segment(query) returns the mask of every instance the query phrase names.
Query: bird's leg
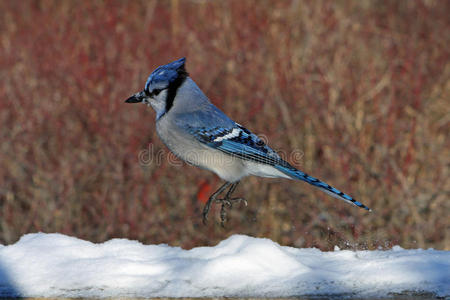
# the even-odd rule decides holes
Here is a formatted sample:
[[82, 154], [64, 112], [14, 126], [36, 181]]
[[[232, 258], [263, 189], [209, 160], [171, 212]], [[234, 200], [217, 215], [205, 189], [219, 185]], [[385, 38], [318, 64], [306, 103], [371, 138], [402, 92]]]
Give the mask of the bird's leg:
[[232, 185], [223, 199], [217, 199], [216, 202], [220, 202], [219, 201], [231, 208], [232, 208], [233, 201], [234, 202], [239, 202], [243, 201], [246, 206], [247, 206], [247, 202], [245, 199], [241, 198], [231, 198], [232, 193], [234, 192], [236, 188], [239, 183], [239, 181], [232, 184]]
[[214, 200], [217, 202], [221, 202], [221, 209], [220, 213], [221, 221], [221, 226], [224, 227], [224, 224], [226, 220], [226, 205], [230, 208], [232, 208], [233, 203], [236, 202], [242, 202], [242, 200], [247, 207], [247, 202], [245, 199], [241, 198], [231, 198], [232, 193], [234, 192], [236, 188], [239, 183], [239, 181], [234, 183], [233, 183], [223, 199], [218, 199]]
[[206, 224], [208, 212], [209, 212], [211, 205], [213, 201], [216, 201], [216, 197], [220, 194], [229, 186], [233, 184], [234, 183], [229, 182], [227, 182], [221, 186], [218, 190], [211, 195], [206, 204], [203, 210], [203, 214], [202, 212], [203, 218], [203, 223]]
[[[207, 218], [208, 213], [213, 202], [220, 203], [221, 205], [220, 218], [221, 216], [221, 224], [223, 227], [226, 220], [226, 207], [232, 208], [233, 202], [239, 202], [243, 201], [247, 205], [246, 199], [240, 198], [231, 198], [232, 193], [234, 192], [239, 182], [232, 183], [228, 182], [223, 185], [212, 195], [210, 197], [203, 210], [203, 223], [206, 224]], [[230, 187], [226, 194], [224, 198], [218, 199], [217, 198], [224, 190], [229, 187]]]

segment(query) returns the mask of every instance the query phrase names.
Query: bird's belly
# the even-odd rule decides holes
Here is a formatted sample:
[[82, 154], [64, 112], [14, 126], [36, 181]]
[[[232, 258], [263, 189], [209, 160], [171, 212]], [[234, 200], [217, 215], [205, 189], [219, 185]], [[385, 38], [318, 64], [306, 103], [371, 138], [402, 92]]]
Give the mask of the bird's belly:
[[258, 163], [250, 161], [245, 161], [246, 169], [248, 173], [255, 176], [271, 178], [290, 178], [289, 176], [281, 172], [276, 169], [271, 165]]
[[235, 182], [248, 175], [246, 171], [246, 167], [242, 160], [225, 154], [222, 152], [202, 144], [194, 138], [176, 130], [172, 130], [167, 126], [157, 126], [157, 132], [163, 142], [177, 157], [195, 166], [215, 172], [220, 178], [230, 182]]

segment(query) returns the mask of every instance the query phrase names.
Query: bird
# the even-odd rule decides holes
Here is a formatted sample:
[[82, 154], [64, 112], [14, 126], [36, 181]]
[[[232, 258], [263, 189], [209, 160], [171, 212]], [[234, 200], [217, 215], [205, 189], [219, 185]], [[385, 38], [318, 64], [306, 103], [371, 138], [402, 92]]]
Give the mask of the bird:
[[231, 208], [234, 203], [242, 202], [247, 206], [247, 201], [242, 198], [233, 198], [232, 195], [242, 178], [253, 175], [254, 176], [273, 178], [284, 178], [303, 181], [336, 198], [369, 211], [370, 208], [346, 194], [324, 182], [299, 170], [283, 159], [261, 139], [243, 126], [231, 119], [211, 102], [189, 75], [185, 68], [186, 61], [184, 57], [158, 67], [151, 73], [146, 82], [143, 90], [134, 94], [125, 100], [126, 103], [144, 103], [153, 108], [156, 113], [156, 132], [164, 144], [179, 158], [194, 166], [211, 171], [226, 182], [210, 196], [204, 207], [202, 214], [203, 223], [206, 223], [211, 205], [215, 203], [221, 204], [220, 215], [222, 227], [226, 220], [226, 209]]

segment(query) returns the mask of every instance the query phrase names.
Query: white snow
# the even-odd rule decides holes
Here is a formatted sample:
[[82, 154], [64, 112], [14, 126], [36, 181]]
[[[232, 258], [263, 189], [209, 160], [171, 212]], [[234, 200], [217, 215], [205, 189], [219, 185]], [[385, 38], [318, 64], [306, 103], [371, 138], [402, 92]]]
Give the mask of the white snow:
[[395, 293], [427, 293], [442, 297], [450, 297], [450, 251], [424, 250], [406, 250], [397, 246], [388, 251], [362, 251], [336, 250], [332, 252], [323, 252], [317, 249], [300, 249], [282, 246], [268, 239], [237, 235], [232, 236], [213, 247], [202, 247], [186, 250], [166, 245], [144, 245], [138, 242], [124, 239], [114, 239], [101, 244], [96, 244], [60, 234], [37, 233], [24, 235], [16, 244], [0, 247], [0, 296], [45, 297], [235, 297], [277, 297], [323, 295], [341, 297], [386, 297]]

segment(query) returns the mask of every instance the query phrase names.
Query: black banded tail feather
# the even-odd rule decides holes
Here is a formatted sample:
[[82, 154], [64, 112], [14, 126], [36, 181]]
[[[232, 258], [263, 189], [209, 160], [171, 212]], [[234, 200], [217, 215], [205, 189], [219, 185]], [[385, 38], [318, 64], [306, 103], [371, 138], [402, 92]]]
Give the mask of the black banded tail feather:
[[281, 165], [276, 165], [275, 168], [294, 179], [298, 179], [306, 182], [318, 188], [324, 192], [336, 198], [364, 209], [371, 212], [371, 209], [365, 205], [360, 202], [356, 200], [352, 197], [342, 192], [326, 183], [303, 172], [291, 166]]

